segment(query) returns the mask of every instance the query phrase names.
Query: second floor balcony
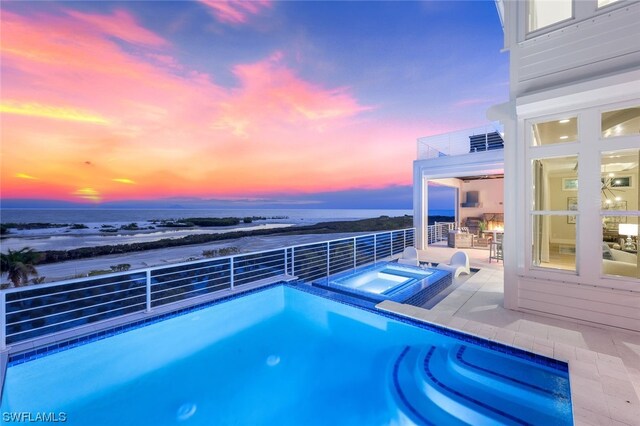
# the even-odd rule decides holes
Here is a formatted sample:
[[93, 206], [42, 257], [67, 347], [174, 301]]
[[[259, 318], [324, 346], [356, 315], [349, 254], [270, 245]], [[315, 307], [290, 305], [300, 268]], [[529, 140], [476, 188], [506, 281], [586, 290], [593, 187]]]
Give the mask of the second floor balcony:
[[417, 159], [422, 160], [447, 156], [456, 156], [479, 152], [502, 149], [504, 148], [503, 133], [502, 127], [494, 126], [484, 126], [449, 133], [419, 138], [417, 142]]

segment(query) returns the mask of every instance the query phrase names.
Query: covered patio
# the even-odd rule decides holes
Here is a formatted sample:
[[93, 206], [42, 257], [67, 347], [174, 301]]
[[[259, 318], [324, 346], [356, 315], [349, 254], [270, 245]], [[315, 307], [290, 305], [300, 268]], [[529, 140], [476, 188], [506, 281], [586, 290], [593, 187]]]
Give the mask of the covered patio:
[[[428, 245], [445, 241], [452, 247], [490, 249], [490, 242], [498, 240], [504, 230], [504, 211], [503, 204], [504, 182], [504, 153], [501, 135], [492, 126], [470, 129], [453, 133], [422, 138], [418, 140], [418, 156], [414, 164], [414, 222], [416, 229], [416, 247], [424, 250]], [[435, 193], [434, 187], [445, 187], [453, 189], [453, 199], [454, 215], [453, 222], [437, 223], [430, 219], [430, 190]], [[455, 236], [448, 235], [451, 230], [458, 230]]]

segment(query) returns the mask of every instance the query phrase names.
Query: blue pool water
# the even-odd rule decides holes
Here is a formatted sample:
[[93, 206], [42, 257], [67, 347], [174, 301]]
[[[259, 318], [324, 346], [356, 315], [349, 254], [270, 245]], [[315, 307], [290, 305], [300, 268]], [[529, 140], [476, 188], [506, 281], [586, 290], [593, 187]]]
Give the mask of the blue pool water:
[[402, 265], [395, 262], [379, 262], [379, 263], [354, 270], [347, 271], [317, 280], [314, 284], [318, 286], [347, 293], [356, 296], [378, 302], [385, 300], [390, 300], [404, 303], [412, 297], [421, 292], [426, 293], [423, 297], [419, 297], [421, 304], [451, 284], [451, 276], [449, 272], [431, 268], [424, 269], [413, 266]]
[[340, 303], [285, 285], [277, 285], [257, 292], [106, 338], [8, 367], [0, 412], [65, 412], [68, 425], [305, 425], [522, 424], [567, 425], [572, 423], [569, 383], [565, 365], [518, 351], [508, 355], [503, 348], [478, 339], [440, 332], [436, 329]]

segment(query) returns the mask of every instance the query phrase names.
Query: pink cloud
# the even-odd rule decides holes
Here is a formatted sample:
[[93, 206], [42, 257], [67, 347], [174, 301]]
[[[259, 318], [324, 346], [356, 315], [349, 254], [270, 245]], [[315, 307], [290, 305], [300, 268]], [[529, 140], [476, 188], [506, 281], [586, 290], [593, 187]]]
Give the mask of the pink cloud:
[[220, 22], [232, 24], [242, 24], [247, 22], [251, 15], [256, 15], [265, 9], [271, 7], [271, 0], [199, 0], [201, 4], [205, 5], [213, 16]]
[[468, 98], [466, 99], [462, 99], [452, 104], [454, 107], [458, 107], [462, 108], [470, 106], [481, 105], [486, 105], [494, 103], [501, 101], [496, 98]]
[[253, 64], [237, 65], [233, 70], [240, 83], [240, 87], [230, 93], [230, 98], [222, 104], [222, 114], [216, 123], [217, 128], [229, 127], [238, 136], [248, 136], [250, 128], [258, 132], [268, 123], [283, 124], [305, 123], [310, 126], [307, 131], [319, 130], [329, 122], [351, 117], [373, 108], [360, 105], [347, 88], [325, 89], [303, 80], [283, 64], [283, 53], [277, 52], [265, 60]]
[[164, 66], [178, 70], [183, 70], [184, 68], [177, 60], [177, 59], [169, 55], [164, 54], [148, 53], [147, 56], [151, 59]]
[[101, 15], [84, 13], [67, 9], [66, 13], [80, 22], [90, 25], [95, 30], [103, 34], [120, 39], [133, 44], [152, 46], [165, 46], [167, 42], [156, 34], [140, 26], [135, 20], [131, 14], [123, 10], [116, 10], [110, 15]]

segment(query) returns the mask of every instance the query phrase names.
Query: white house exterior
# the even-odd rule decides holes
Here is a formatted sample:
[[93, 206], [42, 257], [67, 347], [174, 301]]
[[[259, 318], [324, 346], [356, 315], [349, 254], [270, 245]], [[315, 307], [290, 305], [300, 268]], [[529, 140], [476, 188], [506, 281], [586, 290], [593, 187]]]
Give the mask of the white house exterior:
[[[640, 267], [637, 254], [630, 250], [618, 259], [603, 259], [603, 239], [618, 232], [621, 223], [637, 226], [639, 213], [640, 94], [640, 1], [571, 0], [550, 2], [538, 1], [499, 1], [499, 10], [504, 11], [505, 48], [510, 52], [510, 102], [490, 109], [489, 118], [503, 122], [505, 129], [505, 224], [504, 257], [505, 306], [513, 309], [539, 312], [640, 331]], [[549, 16], [542, 27], [536, 27], [536, 6], [552, 3], [556, 12], [560, 3], [566, 3], [568, 16]], [[627, 187], [605, 187], [609, 177], [622, 178]], [[560, 262], [553, 262], [554, 250]]]
[[[496, 2], [504, 26], [505, 48], [510, 54], [510, 101], [489, 109], [488, 118], [504, 126], [504, 279], [504, 303], [507, 308], [575, 319], [579, 321], [640, 331], [640, 266], [637, 252], [639, 215], [640, 182], [638, 170], [640, 153], [640, 0], [523, 0]], [[414, 164], [414, 209], [416, 229], [424, 229], [424, 175], [439, 175], [420, 169], [420, 160]], [[496, 166], [495, 158], [479, 158], [489, 152], [450, 158], [457, 168], [464, 169], [464, 157], [470, 157], [468, 167], [490, 169]], [[424, 243], [418, 231], [417, 244]]]

